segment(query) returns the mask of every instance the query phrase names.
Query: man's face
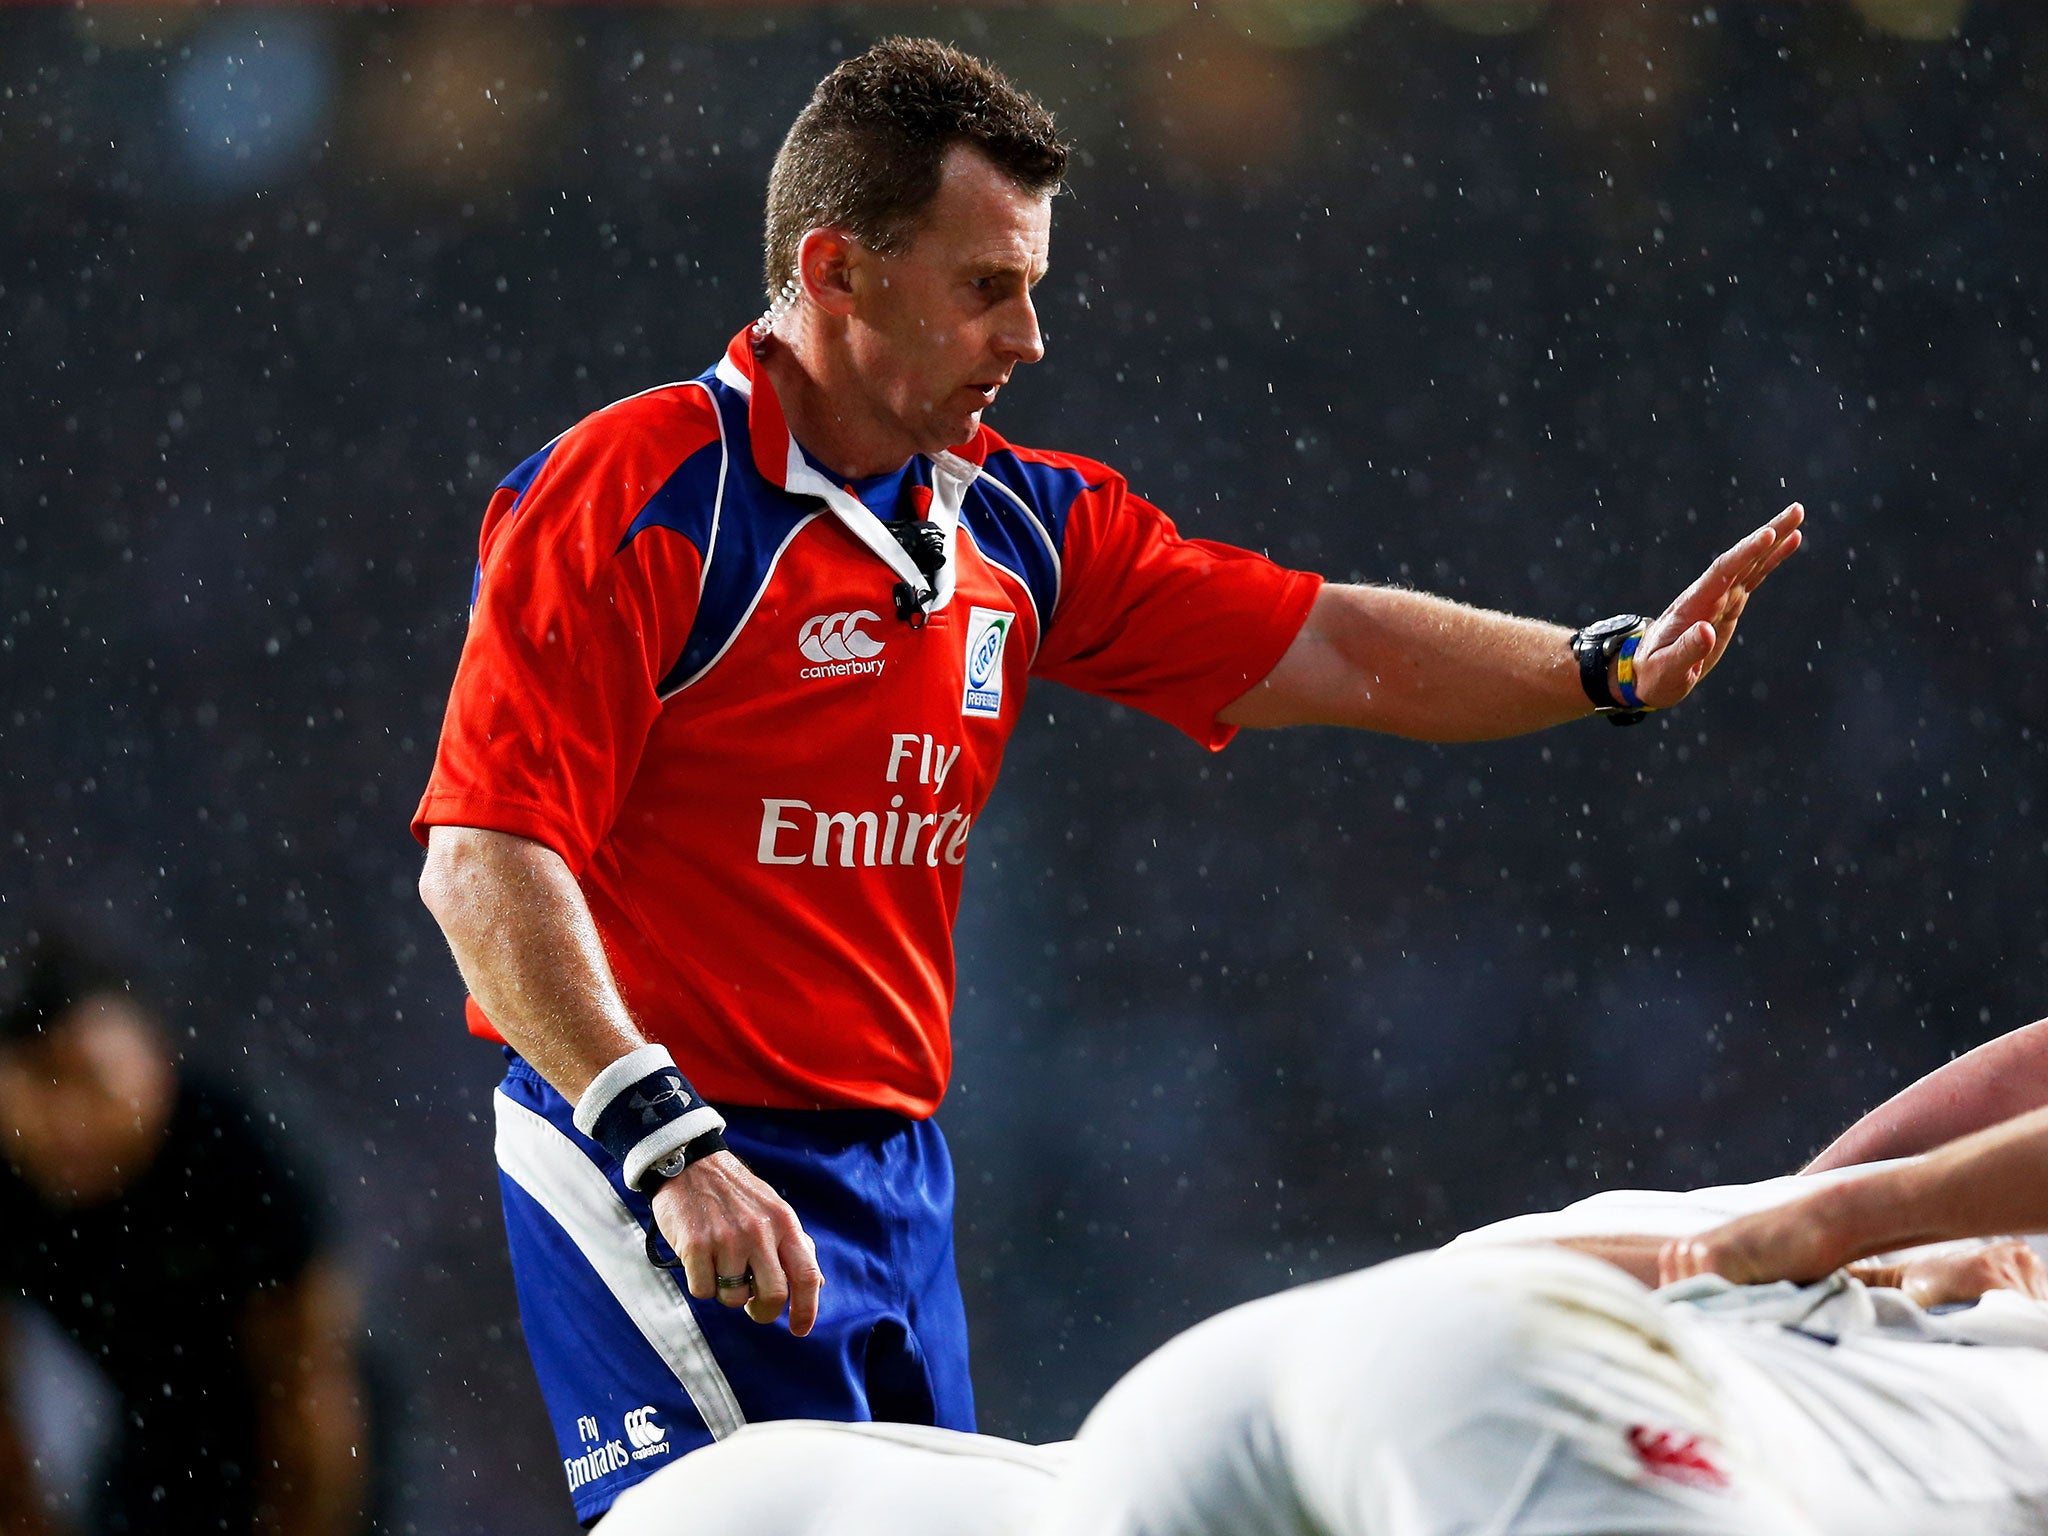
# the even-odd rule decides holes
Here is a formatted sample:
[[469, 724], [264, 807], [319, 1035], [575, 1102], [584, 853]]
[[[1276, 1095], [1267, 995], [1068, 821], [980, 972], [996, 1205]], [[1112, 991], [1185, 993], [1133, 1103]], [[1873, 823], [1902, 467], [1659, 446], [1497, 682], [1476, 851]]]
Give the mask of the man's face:
[[173, 1070], [152, 1021], [121, 996], [91, 997], [60, 1016], [44, 1034], [0, 1047], [0, 1155], [47, 1198], [57, 1203], [87, 1205], [114, 1196], [145, 1168], [154, 1153], [175, 1087]]
[[908, 250], [892, 257], [861, 251], [851, 274], [855, 300], [848, 335], [857, 374], [871, 393], [870, 405], [883, 422], [903, 435], [908, 452], [932, 453], [966, 441], [1017, 365], [1037, 361], [1045, 350], [1030, 292], [1047, 270], [1051, 214], [1050, 199], [1022, 191], [978, 151], [955, 145], [944, 162], [940, 186]]

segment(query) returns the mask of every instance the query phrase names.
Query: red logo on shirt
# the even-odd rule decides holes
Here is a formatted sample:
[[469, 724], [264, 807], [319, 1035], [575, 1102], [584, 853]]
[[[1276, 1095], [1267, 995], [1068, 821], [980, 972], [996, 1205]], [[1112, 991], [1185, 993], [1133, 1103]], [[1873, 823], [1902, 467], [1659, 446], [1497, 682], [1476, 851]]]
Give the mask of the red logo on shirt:
[[1728, 1485], [1727, 1473], [1708, 1454], [1709, 1443], [1700, 1436], [1673, 1431], [1661, 1431], [1638, 1425], [1629, 1429], [1627, 1439], [1645, 1469], [1654, 1475], [1698, 1487], [1722, 1488]]

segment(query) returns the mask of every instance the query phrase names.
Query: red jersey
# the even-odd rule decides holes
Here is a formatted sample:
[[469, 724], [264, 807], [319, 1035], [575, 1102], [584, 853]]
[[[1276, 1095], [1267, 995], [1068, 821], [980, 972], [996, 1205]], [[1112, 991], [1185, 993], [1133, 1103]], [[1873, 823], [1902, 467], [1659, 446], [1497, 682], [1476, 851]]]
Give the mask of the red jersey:
[[[833, 482], [795, 444], [743, 332], [709, 374], [626, 399], [591, 415], [512, 473], [487, 508], [469, 625], [430, 782], [412, 827], [472, 826], [533, 838], [557, 852], [580, 882], [629, 1009], [709, 1100], [742, 1106], [880, 1108], [922, 1118], [937, 1106], [949, 1077], [954, 924], [969, 841], [1032, 677], [1047, 677], [1155, 714], [1215, 750], [1234, 734], [1215, 715], [1269, 673], [1302, 626], [1321, 580], [1231, 546], [1184, 539], [1115, 472], [1086, 458], [1014, 447], [984, 426], [969, 443], [860, 486]], [[937, 523], [950, 552], [923, 628], [897, 620], [891, 593], [906, 565], [876, 512]], [[471, 999], [470, 1028], [498, 1037]]]

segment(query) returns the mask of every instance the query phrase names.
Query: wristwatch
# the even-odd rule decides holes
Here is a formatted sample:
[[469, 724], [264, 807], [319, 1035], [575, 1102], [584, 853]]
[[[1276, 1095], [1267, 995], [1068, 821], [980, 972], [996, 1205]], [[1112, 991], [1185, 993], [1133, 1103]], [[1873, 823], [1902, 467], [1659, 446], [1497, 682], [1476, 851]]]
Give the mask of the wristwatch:
[[[1618, 727], [1639, 723], [1649, 711], [1635, 695], [1633, 658], [1650, 621], [1642, 615], [1620, 614], [1586, 626], [1574, 633], [1569, 642], [1578, 662], [1582, 686], [1596, 713]], [[1619, 657], [1622, 663], [1620, 681], [1622, 697], [1618, 701], [1607, 684], [1609, 668]]]

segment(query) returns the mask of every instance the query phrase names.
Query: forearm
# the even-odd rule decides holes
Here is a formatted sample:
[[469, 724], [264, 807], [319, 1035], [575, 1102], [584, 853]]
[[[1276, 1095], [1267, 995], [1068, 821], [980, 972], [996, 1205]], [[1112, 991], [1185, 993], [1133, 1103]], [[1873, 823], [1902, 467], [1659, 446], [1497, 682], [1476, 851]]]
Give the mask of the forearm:
[[1667, 1240], [1660, 1236], [1618, 1234], [1614, 1235], [1590, 1235], [1553, 1239], [1551, 1244], [1601, 1260], [1619, 1269], [1646, 1286], [1655, 1287], [1658, 1282], [1659, 1255]]
[[368, 1474], [366, 1418], [356, 1352], [357, 1311], [354, 1288], [335, 1265], [317, 1260], [296, 1283], [252, 1300], [244, 1342], [262, 1407], [259, 1425], [263, 1469], [258, 1481], [259, 1526], [264, 1536], [350, 1536], [360, 1528]]
[[1900, 1166], [1836, 1184], [1784, 1210], [1794, 1218], [1815, 1222], [1836, 1264], [1929, 1243], [2003, 1234], [2048, 1231], [2048, 1109], [2039, 1109], [1966, 1137]]
[[2048, 1021], [2040, 1021], [2002, 1035], [1923, 1077], [1857, 1121], [1802, 1171], [1811, 1173], [1883, 1159], [1915, 1155], [2048, 1104]]
[[421, 896], [440, 924], [470, 992], [508, 1043], [573, 1104], [606, 1065], [644, 1042], [620, 994], [580, 887], [558, 854], [527, 838], [469, 828], [435, 827], [430, 836], [428, 860], [421, 881]]
[[303, 1384], [295, 1400], [274, 1410], [279, 1420], [270, 1436], [272, 1452], [259, 1485], [259, 1506], [264, 1536], [352, 1536], [360, 1527], [367, 1468], [364, 1423], [352, 1376], [336, 1373]]
[[1405, 737], [1445, 742], [1501, 738], [1534, 731], [1590, 714], [1566, 628], [1468, 606], [1423, 593], [1380, 587], [1329, 585], [1319, 595], [1301, 640], [1262, 683], [1221, 713], [1227, 724], [1262, 726], [1313, 723], [1352, 726]]

